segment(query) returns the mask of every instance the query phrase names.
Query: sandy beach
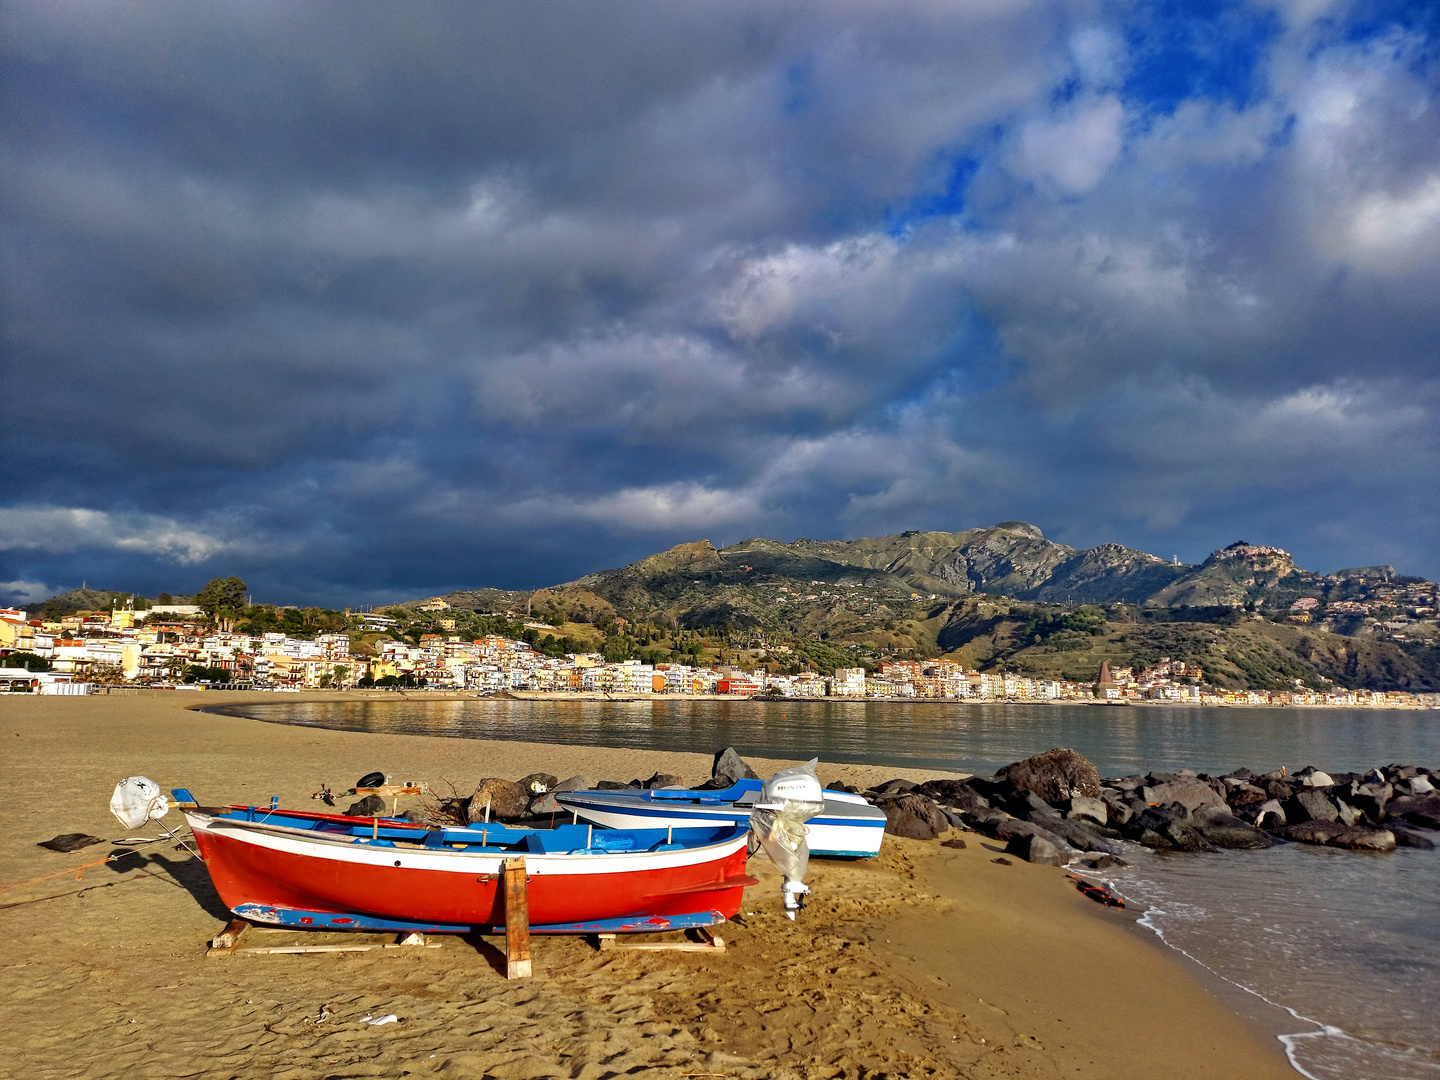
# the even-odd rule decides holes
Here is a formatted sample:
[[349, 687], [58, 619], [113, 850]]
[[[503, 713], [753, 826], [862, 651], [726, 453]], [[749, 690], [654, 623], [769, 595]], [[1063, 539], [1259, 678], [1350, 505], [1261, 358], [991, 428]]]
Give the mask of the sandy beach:
[[[136, 697], [0, 698], [0, 738], [6, 741], [0, 917], [0, 1022], [6, 1035], [1, 1077], [485, 1077], [974, 1077], [1098, 1078], [1293, 1077], [1278, 1044], [1198, 976], [1198, 971], [1128, 924], [1132, 916], [1099, 908], [1076, 892], [1059, 868], [1000, 863], [984, 838], [969, 833], [964, 850], [887, 837], [881, 857], [864, 862], [812, 861], [813, 902], [794, 925], [780, 914], [778, 876], [762, 856], [753, 859], [743, 916], [720, 929], [729, 946], [725, 954], [601, 952], [586, 938], [536, 938], [533, 979], [507, 983], [497, 941], [441, 938], [441, 947], [346, 954], [205, 956], [205, 944], [227, 921], [202, 865], [167, 842], [110, 865], [69, 872], [117, 850], [104, 844], [66, 855], [35, 846], [61, 832], [125, 835], [106, 808], [116, 780], [135, 773], [194, 790], [202, 801], [304, 805], [322, 782], [345, 788], [371, 769], [468, 792], [482, 776], [518, 777], [533, 771], [627, 779], [660, 770], [698, 781], [709, 774], [709, 756], [347, 732], [284, 726], [190, 711], [201, 695], [165, 692]], [[821, 779], [874, 782], [905, 770], [821, 765]], [[372, 1028], [360, 1018], [389, 1012], [400, 1022]], [[792, 763], [754, 758], [757, 772]], [[285, 943], [298, 935], [265, 933], [265, 943]], [[207, 693], [206, 706], [243, 697]]]

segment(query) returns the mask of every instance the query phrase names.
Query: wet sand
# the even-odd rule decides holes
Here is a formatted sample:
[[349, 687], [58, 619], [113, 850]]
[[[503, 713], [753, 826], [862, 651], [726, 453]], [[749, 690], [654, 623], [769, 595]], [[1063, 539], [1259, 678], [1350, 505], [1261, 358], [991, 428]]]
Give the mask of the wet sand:
[[[69, 872], [117, 850], [107, 844], [64, 855], [34, 845], [61, 832], [124, 836], [107, 805], [116, 780], [141, 772], [165, 787], [188, 786], [204, 801], [316, 806], [308, 797], [323, 782], [344, 788], [372, 769], [468, 791], [481, 776], [519, 777], [534, 770], [620, 780], [668, 771], [696, 781], [708, 775], [709, 756], [330, 731], [191, 712], [201, 694], [166, 692], [138, 697], [0, 698], [6, 800], [0, 808], [0, 1029], [6, 1033], [0, 1077], [271, 1077], [304, 1080], [359, 1076], [524, 1077], [940, 1077], [1005, 1078], [1294, 1077], [1276, 1043], [1234, 1012], [1183, 961], [1077, 893], [1058, 868], [996, 864], [984, 838], [967, 834], [965, 851], [888, 837], [881, 857], [864, 862], [812, 861], [814, 900], [795, 925], [780, 915], [778, 876], [763, 858], [753, 858], [744, 915], [719, 930], [731, 947], [724, 954], [600, 952], [585, 938], [535, 938], [533, 979], [507, 983], [498, 940], [441, 938], [442, 947], [345, 954], [204, 956], [205, 945], [227, 919], [201, 865], [167, 842], [113, 864]], [[872, 781], [904, 770], [821, 765], [821, 778]], [[253, 931], [244, 943], [282, 944], [299, 935]], [[400, 1022], [372, 1028], [360, 1018], [390, 1013]], [[752, 759], [758, 772], [792, 763]], [[243, 697], [206, 693], [206, 705]]]

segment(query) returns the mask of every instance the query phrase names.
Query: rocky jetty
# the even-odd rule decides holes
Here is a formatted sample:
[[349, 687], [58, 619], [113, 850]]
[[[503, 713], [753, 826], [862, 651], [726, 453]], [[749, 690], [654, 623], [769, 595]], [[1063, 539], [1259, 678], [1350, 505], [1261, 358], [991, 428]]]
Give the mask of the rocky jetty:
[[[1364, 852], [1389, 852], [1398, 847], [1435, 848], [1440, 815], [1440, 772], [1396, 763], [1362, 773], [1328, 773], [1312, 766], [1292, 774], [1283, 769], [1257, 775], [1245, 767], [1219, 776], [1185, 770], [1103, 778], [1094, 765], [1073, 749], [1057, 748], [1004, 767], [993, 776], [918, 782], [896, 778], [865, 790], [834, 782], [826, 786], [859, 794], [884, 812], [888, 834], [919, 840], [936, 840], [953, 829], [977, 832], [1004, 844], [1006, 852], [1032, 862], [1064, 866], [1081, 858], [1098, 868], [1123, 862], [1127, 841], [1158, 851], [1189, 852], [1259, 849], [1290, 841]], [[517, 781], [495, 778], [482, 779], [472, 796], [443, 800], [431, 811], [437, 819], [464, 823], [485, 820], [543, 823], [559, 810], [554, 793], [579, 789], [725, 788], [756, 774], [733, 748], [716, 752], [710, 778], [695, 785], [663, 772], [627, 781], [573, 777], [561, 782], [548, 773], [533, 773]], [[346, 813], [374, 813], [368, 803], [358, 803]]]
[[1005, 843], [1007, 852], [1033, 862], [1063, 865], [1086, 853], [1113, 861], [1123, 858], [1125, 840], [1156, 850], [1186, 852], [1267, 848], [1278, 842], [1299, 842], [1367, 852], [1388, 852], [1399, 846], [1434, 848], [1435, 840], [1428, 834], [1440, 828], [1440, 772], [1396, 763], [1363, 773], [1328, 773], [1312, 766], [1292, 774], [1283, 769], [1258, 775], [1244, 768], [1219, 776], [1185, 770], [1102, 779], [1094, 766], [1075, 751], [1058, 748], [1003, 768], [993, 777], [923, 782], [892, 780], [860, 793], [887, 813], [887, 832], [923, 839], [938, 835], [937, 817]]

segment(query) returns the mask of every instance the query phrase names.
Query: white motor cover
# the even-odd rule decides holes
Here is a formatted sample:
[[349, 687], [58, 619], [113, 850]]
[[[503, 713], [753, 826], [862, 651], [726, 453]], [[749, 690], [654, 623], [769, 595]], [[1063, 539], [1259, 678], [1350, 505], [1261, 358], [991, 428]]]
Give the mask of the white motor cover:
[[816, 774], [817, 758], [801, 766], [778, 771], [764, 783], [759, 801], [751, 815], [752, 833], [787, 881], [802, 882], [808, 869], [809, 854], [806, 821], [824, 809], [823, 789]]
[[139, 829], [148, 821], [158, 819], [166, 815], [169, 809], [168, 802], [157, 783], [144, 776], [132, 776], [117, 782], [110, 804], [110, 810], [127, 830]]
[[758, 806], [767, 809], [779, 809], [790, 804], [814, 805], [815, 809], [809, 817], [823, 809], [824, 797], [823, 790], [815, 771], [818, 761], [817, 757], [803, 766], [779, 771], [764, 782]]

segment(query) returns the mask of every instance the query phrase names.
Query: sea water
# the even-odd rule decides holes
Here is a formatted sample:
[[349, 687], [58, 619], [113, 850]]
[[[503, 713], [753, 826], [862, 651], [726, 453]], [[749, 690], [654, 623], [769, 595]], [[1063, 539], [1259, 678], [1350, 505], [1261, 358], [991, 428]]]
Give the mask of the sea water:
[[[1394, 762], [1440, 767], [1440, 711], [989, 705], [888, 702], [720, 702], [662, 698], [637, 702], [408, 698], [396, 701], [248, 704], [222, 710], [269, 721], [353, 730], [709, 753], [731, 744], [743, 754], [989, 774], [1007, 763], [1060, 745], [1077, 749], [1109, 776], [1184, 768], [1219, 773], [1244, 765], [1259, 773], [1284, 766], [1357, 771]], [[1287, 1053], [1299, 1073], [1320, 1080], [1440, 1078], [1440, 852], [1405, 849], [1379, 856], [1289, 843], [1263, 851], [1193, 855], [1159, 854], [1132, 847], [1131, 866], [1110, 872], [1116, 887], [1144, 912], [1140, 925], [1277, 1013]]]

